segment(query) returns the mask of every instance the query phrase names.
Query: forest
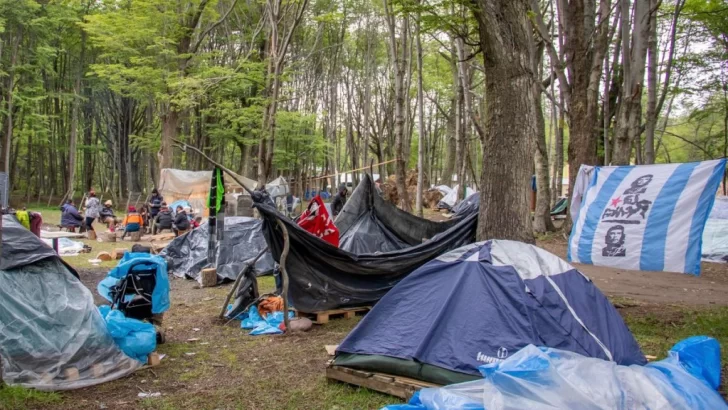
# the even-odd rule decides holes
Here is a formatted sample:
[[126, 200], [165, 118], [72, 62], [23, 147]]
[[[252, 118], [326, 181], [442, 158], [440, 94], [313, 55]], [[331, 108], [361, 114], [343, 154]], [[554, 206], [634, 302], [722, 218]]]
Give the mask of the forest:
[[[48, 197], [71, 197], [92, 188], [116, 199], [152, 189], [162, 168], [212, 169], [200, 154], [178, 148], [186, 143], [242, 175], [264, 183], [280, 175], [296, 182], [370, 166], [383, 180], [392, 175], [403, 209], [422, 212], [422, 192], [432, 185], [471, 186], [481, 192], [480, 222], [478, 236], [533, 240], [532, 233], [553, 230], [548, 211], [558, 197], [568, 195], [561, 180], [568, 179], [570, 188], [581, 164], [645, 164], [694, 161], [724, 157], [728, 146], [728, 8], [726, 0], [241, 0], [0, 0], [0, 172], [7, 173], [13, 197], [29, 203]], [[418, 170], [418, 195], [410, 199], [404, 182], [408, 172]], [[528, 206], [532, 175], [536, 175], [538, 190], [535, 217], [532, 222]], [[294, 190], [300, 196], [308, 184], [297, 183]]]

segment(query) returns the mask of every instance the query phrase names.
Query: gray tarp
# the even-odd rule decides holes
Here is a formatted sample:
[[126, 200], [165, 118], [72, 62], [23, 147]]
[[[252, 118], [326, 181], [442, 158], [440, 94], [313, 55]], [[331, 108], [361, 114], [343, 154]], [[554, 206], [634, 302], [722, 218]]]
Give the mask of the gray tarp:
[[[217, 258], [218, 260], [217, 273], [220, 280], [235, 280], [246, 264], [257, 256], [267, 245], [261, 230], [261, 221], [253, 218], [245, 217], [226, 217], [224, 223], [224, 240], [218, 244]], [[202, 269], [208, 266], [207, 260], [208, 238], [208, 224], [204, 223], [199, 227], [173, 240], [160, 254], [167, 260], [169, 272], [176, 276], [197, 279]], [[273, 261], [270, 253], [266, 252], [257, 262], [255, 266], [255, 272], [258, 276], [270, 273], [273, 269]]]
[[117, 347], [107, 329], [104, 321], [96, 307], [91, 293], [44, 243], [10, 216], [4, 216], [2, 222], [3, 260], [0, 269], [0, 354], [2, 358], [3, 378], [6, 383], [46, 390], [63, 390], [81, 388], [120, 378], [141, 367], [142, 363], [128, 357]]

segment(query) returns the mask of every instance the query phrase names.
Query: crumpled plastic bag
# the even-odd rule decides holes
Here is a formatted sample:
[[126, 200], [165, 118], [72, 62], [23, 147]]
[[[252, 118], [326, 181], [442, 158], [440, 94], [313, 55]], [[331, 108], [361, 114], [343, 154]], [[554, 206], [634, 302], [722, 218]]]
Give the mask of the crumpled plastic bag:
[[152, 324], [135, 319], [125, 317], [121, 311], [117, 310], [111, 310], [110, 306], [103, 305], [98, 307], [100, 313], [106, 322], [107, 328], [114, 341], [125, 354], [134, 359], [143, 363], [147, 363], [147, 356], [156, 349], [156, 330]]
[[[249, 335], [253, 336], [258, 335], [282, 334], [283, 332], [279, 327], [284, 320], [282, 311], [273, 312], [266, 315], [265, 319], [261, 317], [256, 306], [251, 306], [249, 310], [238, 317], [242, 319], [241, 324], [241, 329], [252, 329]], [[294, 312], [289, 310], [289, 318], [294, 318]]]
[[540, 348], [529, 345], [502, 362], [485, 365], [479, 368], [485, 379], [437, 388], [422, 389], [413, 396], [408, 405], [389, 405], [382, 410], [486, 410], [504, 410], [537, 408], [570, 409], [666, 409], [709, 410], [728, 409], [728, 406], [715, 389], [720, 378], [720, 345], [715, 339], [704, 336], [695, 336], [677, 343], [670, 351], [666, 359], [641, 366], [622, 366], [610, 361], [585, 357], [575, 353], [549, 348]]

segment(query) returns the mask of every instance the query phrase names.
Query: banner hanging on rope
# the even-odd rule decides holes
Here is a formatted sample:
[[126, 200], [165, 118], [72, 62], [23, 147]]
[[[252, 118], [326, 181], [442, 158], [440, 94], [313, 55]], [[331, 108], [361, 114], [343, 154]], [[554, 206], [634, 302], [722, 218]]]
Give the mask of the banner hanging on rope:
[[682, 272], [699, 275], [700, 269], [702, 233], [722, 177], [725, 171], [726, 159], [691, 163], [654, 165], [596, 167], [591, 176], [569, 238], [568, 259], [573, 262], [638, 270]]

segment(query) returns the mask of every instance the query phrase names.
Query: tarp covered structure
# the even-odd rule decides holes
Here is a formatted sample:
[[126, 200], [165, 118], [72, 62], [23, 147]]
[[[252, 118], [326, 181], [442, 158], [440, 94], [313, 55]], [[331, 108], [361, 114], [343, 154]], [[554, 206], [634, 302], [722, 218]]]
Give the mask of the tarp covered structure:
[[441, 384], [448, 384], [478, 377], [478, 366], [485, 363], [500, 362], [529, 344], [545, 345], [627, 365], [647, 363], [637, 343], [615, 308], [590, 280], [558, 257], [532, 245], [513, 241], [493, 240], [468, 245], [442, 255], [418, 269], [398, 284], [380, 300], [338, 347], [334, 364], [360, 369], [404, 376]]
[[406, 405], [390, 405], [381, 410], [501, 410], [544, 409], [598, 409], [623, 410], [646, 409], [697, 410], [724, 410], [728, 407], [717, 390], [720, 380], [720, 346], [717, 340], [704, 336], [694, 336], [679, 342], [670, 349], [667, 358], [644, 366], [624, 366], [562, 350], [529, 345], [504, 361], [481, 366], [480, 370], [484, 377], [475, 381], [437, 388], [429, 388], [418, 391]]
[[[226, 217], [224, 223], [224, 239], [218, 243], [217, 256], [217, 273], [220, 280], [235, 280], [246, 264], [257, 256], [259, 252], [266, 248], [266, 241], [262, 233], [262, 221], [247, 217]], [[173, 240], [159, 253], [167, 260], [168, 271], [176, 276], [197, 279], [202, 269], [208, 267], [207, 255], [209, 234], [207, 221], [199, 227]], [[273, 262], [270, 253], [266, 253], [256, 262], [255, 271], [257, 275], [263, 275], [272, 272]]]
[[[178, 200], [187, 200], [194, 209], [207, 215], [206, 207], [210, 186], [210, 180], [212, 175], [212, 171], [191, 171], [166, 168], [162, 169], [158, 188], [160, 193], [168, 204]], [[226, 192], [232, 193], [236, 192], [244, 195], [248, 195], [246, 191], [236, 182], [231, 178], [226, 179]], [[248, 178], [238, 175], [235, 176], [242, 181], [247, 188], [251, 190], [255, 189], [257, 182]], [[230, 201], [234, 202], [235, 199], [231, 196]]]
[[274, 260], [279, 263], [283, 248], [283, 234], [277, 223], [281, 221], [289, 232], [290, 246], [286, 267], [290, 279], [289, 297], [294, 307], [302, 311], [311, 312], [344, 307], [351, 307], [373, 304], [388, 292], [393, 286], [415, 269], [443, 253], [474, 241], [477, 222], [477, 214], [441, 223], [431, 222], [408, 214], [387, 203], [377, 194], [370, 177], [365, 177], [355, 191], [335, 223], [345, 238], [341, 241], [343, 249], [337, 248], [300, 228], [295, 222], [282, 215], [272, 207], [261, 204], [255, 205], [263, 218], [263, 232]]
[[265, 185], [266, 190], [270, 196], [274, 200], [280, 197], [285, 197], [290, 191], [289, 185], [287, 181], [282, 177], [278, 177]]
[[125, 355], [115, 343], [94, 303], [92, 294], [80, 281], [75, 273], [61, 261], [51, 248], [17, 222], [14, 217], [5, 215], [2, 221], [2, 257], [0, 261], [0, 354], [2, 358], [3, 378], [6, 383], [46, 390], [63, 390], [81, 388], [116, 379], [127, 375], [141, 367], [142, 363]]
[[702, 259], [706, 261], [728, 263], [728, 197], [716, 197], [714, 204], [704, 229], [702, 239]]
[[714, 202], [717, 189], [726, 170], [726, 158], [701, 162], [649, 165], [596, 167], [591, 176], [569, 239], [568, 260], [575, 262], [635, 270], [679, 272], [700, 275], [701, 245], [704, 226]]
[[[455, 185], [438, 203], [438, 208], [440, 209], [453, 210], [453, 206], [454, 207], [462, 201], [458, 197], [459, 185]], [[468, 198], [476, 192], [471, 188], [466, 186], [465, 193], [465, 198]]]
[[354, 191], [337, 217], [335, 222], [340, 234], [340, 248], [355, 254], [364, 254], [400, 250], [417, 245], [449, 229], [457, 224], [458, 220], [454, 220], [443, 222], [435, 222], [421, 218], [401, 210], [391, 203], [383, 199], [378, 193], [374, 183], [369, 175], [365, 174], [362, 180]]

